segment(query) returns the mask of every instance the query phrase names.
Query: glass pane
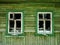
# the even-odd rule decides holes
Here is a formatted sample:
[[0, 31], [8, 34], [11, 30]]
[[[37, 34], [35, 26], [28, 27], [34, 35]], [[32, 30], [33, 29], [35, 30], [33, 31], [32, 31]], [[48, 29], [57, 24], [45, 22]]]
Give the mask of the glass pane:
[[39, 19], [43, 19], [43, 14], [39, 14]]
[[21, 14], [14, 14], [14, 19], [21, 19]]
[[14, 21], [12, 20], [10, 20], [10, 25], [9, 23], [11, 29], [12, 26], [13, 28], [14, 26]]
[[45, 26], [46, 24], [45, 29], [49, 31], [51, 30], [50, 24], [51, 25], [50, 21], [45, 21]]
[[50, 14], [44, 14], [44, 18], [46, 19], [50, 19]]
[[43, 21], [39, 21], [39, 30], [44, 30], [43, 25], [44, 24]]
[[21, 32], [21, 28], [16, 28], [17, 32]]
[[21, 28], [21, 21], [16, 21], [16, 28]]
[[10, 19], [13, 19], [13, 14], [10, 14]]
[[9, 31], [10, 32], [14, 32], [14, 29], [10, 28]]

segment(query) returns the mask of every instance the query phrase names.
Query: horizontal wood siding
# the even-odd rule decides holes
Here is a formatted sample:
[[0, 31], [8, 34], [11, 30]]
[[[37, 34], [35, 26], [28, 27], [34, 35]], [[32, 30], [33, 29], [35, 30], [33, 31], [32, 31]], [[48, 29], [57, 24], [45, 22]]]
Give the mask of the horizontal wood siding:
[[55, 8], [55, 9], [54, 13], [55, 11], [54, 18], [55, 16], [54, 21], [54, 29], [58, 31], [60, 31], [60, 8]]
[[[3, 45], [60, 45], [60, 31], [59, 33], [60, 29], [60, 8], [56, 8], [54, 7], [55, 5], [51, 3], [24, 3], [22, 4], [0, 4], [0, 39], [1, 37], [0, 41], [1, 43], [0, 44]], [[58, 31], [55, 33], [54, 32], [54, 36], [46, 36], [48, 35], [44, 36], [35, 36], [35, 25], [36, 27], [35, 20], [36, 22], [35, 17], [37, 10], [42, 10], [40, 9], [46, 10], [44, 9], [48, 10], [52, 10], [54, 14], [53, 13], [54, 23], [54, 31]], [[5, 34], [6, 28], [6, 14], [7, 16], [8, 12], [11, 12], [12, 11], [23, 11], [24, 13], [24, 26], [25, 30], [24, 28], [25, 36], [21, 37], [17, 36], [19, 37], [11, 36], [13, 37], [9, 36], [7, 38]]]
[[60, 0], [0, 0], [1, 3], [15, 3], [26, 2], [60, 2]]

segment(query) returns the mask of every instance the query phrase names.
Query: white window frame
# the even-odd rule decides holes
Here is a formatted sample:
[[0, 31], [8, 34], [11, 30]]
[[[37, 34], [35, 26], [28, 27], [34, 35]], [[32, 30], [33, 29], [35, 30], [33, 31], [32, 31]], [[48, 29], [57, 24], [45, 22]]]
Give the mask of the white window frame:
[[[14, 35], [22, 34], [23, 32], [23, 13], [21, 12], [9, 12], [8, 15], [8, 33]], [[10, 13], [11, 15], [12, 13], [14, 18], [14, 14], [22, 14], [21, 15], [21, 19], [14, 20], [15, 24], [14, 25], [14, 30], [13, 28], [14, 32], [9, 32], [9, 20], [13, 20], [14, 19], [10, 19]], [[15, 32], [17, 31], [16, 28], [16, 22], [17, 20], [21, 21], [21, 32]]]
[[[40, 34], [44, 34], [44, 35], [48, 34], [52, 34], [52, 12], [38, 12], [37, 15], [37, 33]], [[49, 31], [45, 30], [45, 22], [44, 18], [43, 20], [41, 19], [43, 22], [44, 20], [44, 25], [43, 23], [44, 27], [43, 25], [44, 29], [43, 31], [39, 31], [39, 14], [44, 14], [42, 15], [49, 13], [51, 15], [51, 19], [50, 20], [51, 24], [50, 27], [51, 25], [51, 30]]]

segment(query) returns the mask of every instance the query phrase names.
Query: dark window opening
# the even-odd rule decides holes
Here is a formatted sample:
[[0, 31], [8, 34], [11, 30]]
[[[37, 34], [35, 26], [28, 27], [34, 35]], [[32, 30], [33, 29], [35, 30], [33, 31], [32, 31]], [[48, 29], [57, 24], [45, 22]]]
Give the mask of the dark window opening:
[[13, 14], [10, 14], [10, 18], [12, 19], [13, 18]]
[[10, 28], [13, 27], [14, 27], [14, 21], [12, 20], [10, 20]]
[[21, 21], [16, 21], [16, 26], [17, 28], [21, 28]]
[[13, 28], [12, 30], [10, 27], [9, 32], [13, 32]]
[[46, 19], [50, 19], [50, 14], [44, 14], [44, 18]]
[[45, 29], [49, 31], [51, 29], [50, 26], [50, 24], [51, 26], [50, 21], [45, 21], [45, 26], [46, 24]]
[[14, 19], [21, 19], [21, 14], [14, 14]]
[[43, 30], [43, 21], [39, 21], [39, 30]]
[[39, 14], [39, 19], [43, 19], [43, 14]]

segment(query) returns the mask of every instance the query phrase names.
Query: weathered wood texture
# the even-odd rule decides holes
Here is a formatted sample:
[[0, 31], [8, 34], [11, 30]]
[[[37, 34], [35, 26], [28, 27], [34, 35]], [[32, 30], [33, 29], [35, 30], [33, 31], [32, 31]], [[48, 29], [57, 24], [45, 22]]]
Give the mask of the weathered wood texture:
[[[24, 4], [20, 3], [22, 4], [0, 4], [0, 36], [1, 40], [0, 38], [0, 44], [3, 45], [60, 45], [60, 31], [59, 33], [60, 29], [60, 8], [54, 6], [56, 5], [52, 3], [22, 3]], [[37, 10], [52, 10], [54, 14], [53, 13], [54, 23], [54, 33], [56, 30], [57, 32], [53, 34], [55, 35], [53, 36], [35, 36], [34, 32], [35, 34], [35, 25], [36, 27], [35, 20], [36, 22], [35, 17]], [[6, 14], [7, 16], [9, 11], [10, 13], [12, 11], [23, 11], [24, 13], [24, 29], [25, 27], [24, 32], [27, 34], [23, 37], [13, 37], [15, 36], [11, 37], [6, 37], [5, 33], [6, 29]]]
[[11, 3], [15, 2], [13, 3], [25, 2], [60, 2], [60, 0], [0, 0], [0, 3], [6, 2], [5, 3], [7, 2], [8, 4], [10, 2]]
[[6, 35], [2, 33], [3, 35], [2, 37], [0, 33], [0, 39], [1, 37], [0, 42], [0, 44], [3, 45], [60, 45], [60, 33], [55, 33], [55, 35], [53, 36], [34, 36], [34, 33], [32, 32], [27, 32], [25, 36], [23, 37], [13, 37], [15, 36], [11, 37], [5, 37]]

